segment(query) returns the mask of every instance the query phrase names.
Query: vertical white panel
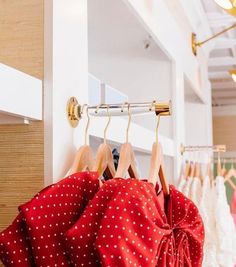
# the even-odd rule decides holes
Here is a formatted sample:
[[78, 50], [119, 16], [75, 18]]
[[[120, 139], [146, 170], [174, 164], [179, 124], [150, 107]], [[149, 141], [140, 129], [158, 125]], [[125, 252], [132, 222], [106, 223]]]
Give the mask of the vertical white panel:
[[[72, 96], [78, 97], [79, 102], [84, 103], [88, 102], [88, 80], [87, 25], [87, 0], [48, 0], [45, 3], [45, 63], [44, 104], [45, 136], [45, 183], [47, 184], [63, 177], [70, 165], [75, 151], [75, 147], [74, 143], [82, 142], [82, 134], [74, 134], [78, 131], [81, 131], [81, 127], [75, 130], [72, 129], [67, 120], [66, 113], [66, 106], [68, 99]], [[73, 136], [77, 137], [75, 141]]]
[[184, 111], [185, 113], [184, 106], [185, 108], [184, 101], [184, 75], [183, 70], [181, 66], [175, 63], [173, 63], [173, 71], [172, 75], [173, 79], [173, 100], [172, 107], [173, 125], [174, 137], [175, 151], [176, 157], [175, 155], [174, 172], [175, 179], [178, 179], [178, 176], [180, 172], [181, 163], [181, 159], [180, 150], [181, 143], [185, 144], [185, 118]]

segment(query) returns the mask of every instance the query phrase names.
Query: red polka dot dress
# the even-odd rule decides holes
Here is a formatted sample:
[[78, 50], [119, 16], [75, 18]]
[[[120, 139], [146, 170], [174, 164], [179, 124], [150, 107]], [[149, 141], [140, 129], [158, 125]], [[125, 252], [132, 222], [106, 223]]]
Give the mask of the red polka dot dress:
[[99, 185], [98, 174], [94, 172], [84, 172], [72, 175], [51, 186], [47, 187], [40, 192], [29, 202], [19, 207], [20, 213], [12, 225], [0, 234], [0, 256], [5, 266], [21, 266], [19, 267], [30, 266], [48, 267], [59, 266], [71, 266], [66, 254], [64, 244], [64, 234], [78, 219], [90, 200], [91, 200], [99, 189]]
[[68, 230], [66, 234], [67, 252], [71, 259], [73, 266], [93, 266], [120, 267], [127, 266], [149, 267], [156, 266], [160, 267], [175, 266], [191, 266], [196, 267], [201, 266], [202, 258], [202, 250], [204, 234], [202, 221], [194, 204], [171, 186], [169, 197], [164, 198], [163, 193], [157, 194], [152, 184], [134, 179], [128, 179], [116, 178], [105, 183], [87, 207], [83, 214], [74, 226]]

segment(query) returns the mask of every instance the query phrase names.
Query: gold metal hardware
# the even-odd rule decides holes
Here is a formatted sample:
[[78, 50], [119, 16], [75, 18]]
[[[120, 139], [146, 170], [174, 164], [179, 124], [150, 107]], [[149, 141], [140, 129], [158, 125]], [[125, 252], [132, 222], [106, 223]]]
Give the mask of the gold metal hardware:
[[167, 102], [154, 102], [155, 112], [158, 117], [158, 115], [163, 116], [170, 116], [172, 111], [171, 110], [171, 101]]
[[127, 103], [128, 114], [129, 118], [128, 119], [128, 123], [126, 131], [126, 143], [128, 143], [129, 137], [129, 131], [131, 122], [131, 118], [130, 105], [131, 104]]
[[[109, 107], [109, 112], [107, 112], [107, 116], [113, 116], [110, 113], [111, 110], [119, 110], [122, 112], [124, 111], [124, 107], [125, 105], [129, 105], [128, 116], [131, 109], [137, 109], [139, 108], [144, 109], [149, 112], [153, 111], [154, 110], [156, 115], [159, 116], [170, 116], [171, 114], [171, 101], [167, 102], [160, 102], [154, 101], [152, 102], [128, 103], [116, 104], [101, 104], [97, 106], [88, 106], [86, 103], [83, 107], [87, 105], [87, 112], [89, 112], [89, 110], [95, 110], [95, 113], [98, 113], [98, 110], [102, 110], [107, 109], [108, 105]], [[83, 110], [82, 106], [80, 105], [75, 97], [71, 97], [68, 102], [67, 105], [67, 114], [68, 120], [70, 124], [73, 128], [77, 127], [79, 121], [82, 117]], [[93, 115], [93, 112], [89, 114]], [[139, 112], [142, 113], [142, 111]]]
[[192, 46], [192, 51], [195, 56], [197, 55], [197, 45], [198, 47], [197, 43], [196, 34], [194, 33], [192, 33], [192, 39], [191, 40], [192, 44], [191, 42]]
[[81, 118], [81, 105], [80, 105], [75, 97], [71, 97], [68, 101], [67, 106], [67, 117], [70, 124], [73, 128], [76, 128], [78, 125], [79, 121]]
[[158, 132], [160, 121], [160, 116], [162, 115], [158, 114], [157, 117], [156, 131], [156, 143], [158, 143]]
[[229, 5], [227, 9], [226, 6], [222, 5], [217, 1], [215, 0], [216, 4], [224, 10], [224, 11], [233, 16], [236, 16], [236, 1], [234, 0], [228, 0], [228, 4], [230, 4], [230, 7]]
[[192, 33], [191, 43], [193, 55], [194, 54], [196, 57], [197, 53], [197, 48], [200, 47], [209, 41], [216, 38], [217, 37], [232, 29], [236, 27], [236, 23], [234, 23], [234, 24], [217, 33], [203, 41], [199, 42], [197, 42], [197, 35], [194, 33]]
[[[86, 110], [87, 122], [85, 130], [85, 145], [87, 145], [88, 133], [89, 126], [90, 124], [90, 118], [88, 110], [88, 105], [85, 104], [84, 106], [86, 106]], [[83, 110], [82, 108], [82, 112], [83, 114]]]
[[218, 152], [218, 153], [222, 152], [226, 152], [226, 145], [221, 145], [205, 146], [184, 146], [185, 145], [181, 144], [180, 150], [182, 156], [184, 152], [201, 151], [207, 151]]

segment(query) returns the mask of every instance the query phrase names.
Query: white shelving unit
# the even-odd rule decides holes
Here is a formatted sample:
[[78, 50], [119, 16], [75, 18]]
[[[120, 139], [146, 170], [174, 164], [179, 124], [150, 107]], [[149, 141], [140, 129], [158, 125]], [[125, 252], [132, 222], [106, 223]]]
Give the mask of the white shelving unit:
[[10, 124], [29, 123], [30, 120], [42, 120], [42, 81], [38, 79], [3, 64], [0, 64], [0, 86], [1, 90], [0, 99], [0, 124]]
[[[73, 129], [69, 126], [65, 113], [66, 103], [70, 97], [75, 96], [81, 104], [88, 103], [96, 105], [96, 100], [104, 101], [104, 94], [96, 91], [90, 92], [89, 87], [97, 86], [101, 83], [105, 85], [107, 89], [114, 97], [111, 101], [125, 97], [131, 102], [139, 102], [156, 100], [161, 101], [172, 100], [173, 114], [170, 118], [162, 118], [159, 131], [164, 150], [169, 177], [177, 177], [181, 165], [180, 144], [186, 142], [186, 136], [190, 136], [193, 143], [199, 143], [201, 134], [194, 130], [191, 122], [195, 120], [195, 115], [203, 119], [199, 121], [199, 129], [204, 129], [209, 121], [210, 105], [209, 82], [207, 76], [207, 59], [208, 47], [199, 50], [198, 57], [194, 56], [191, 49], [191, 33], [197, 30], [202, 40], [210, 34], [203, 30], [208, 27], [203, 19], [204, 13], [199, 5], [190, 1], [179, 1], [179, 4], [174, 6], [171, 0], [115, 0], [111, 1], [103, 0], [51, 0], [45, 2], [45, 81], [44, 85], [45, 155], [45, 183], [47, 184], [64, 176], [70, 166], [76, 150], [84, 141], [84, 131], [86, 120], [82, 120], [77, 128]], [[133, 116], [130, 132], [130, 141], [133, 145], [137, 155], [144, 165], [143, 172], [146, 172], [151, 146], [155, 138], [156, 117], [152, 115]], [[117, 146], [124, 142], [127, 122], [124, 117], [112, 118], [112, 123], [108, 133], [108, 140]], [[106, 123], [106, 118], [93, 118], [89, 132], [91, 144], [99, 144], [103, 135], [103, 130]], [[186, 8], [197, 11], [190, 16], [186, 16]], [[208, 141], [211, 142], [211, 129], [208, 133]], [[93, 79], [88, 80], [88, 72]], [[192, 108], [190, 113], [188, 107]]]
[[[110, 97], [114, 103], [120, 103], [122, 99], [132, 102], [143, 102], [156, 100], [161, 101], [167, 101], [172, 99], [172, 62], [152, 38], [150, 33], [131, 11], [129, 7], [122, 1], [88, 0], [88, 68], [89, 72], [103, 83], [105, 83], [106, 92]], [[133, 116], [130, 131], [130, 141], [141, 162], [140, 166], [141, 172], [147, 174], [146, 165], [149, 164], [152, 145], [155, 140], [156, 116], [153, 114], [144, 114], [146, 115]], [[159, 141], [162, 143], [164, 155], [172, 157], [172, 162], [175, 154], [174, 147], [172, 117], [161, 118]], [[108, 132], [108, 139], [118, 147], [125, 141], [125, 134], [127, 123], [126, 117], [114, 117]], [[92, 138], [103, 138], [103, 128], [106, 124], [106, 118], [99, 118], [92, 119], [90, 134]], [[89, 87], [89, 91], [96, 92]]]

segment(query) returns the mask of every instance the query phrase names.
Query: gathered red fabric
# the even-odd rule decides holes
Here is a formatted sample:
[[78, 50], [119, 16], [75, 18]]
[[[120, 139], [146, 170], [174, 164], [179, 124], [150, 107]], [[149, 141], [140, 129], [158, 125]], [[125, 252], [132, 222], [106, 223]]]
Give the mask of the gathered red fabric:
[[35, 266], [34, 261], [32, 256], [32, 252], [27, 231], [26, 232], [25, 224], [22, 212], [20, 212], [11, 225], [5, 230], [0, 234], [0, 258], [5, 266], [12, 266], [31, 267]]
[[40, 192], [31, 200], [25, 204], [19, 207], [20, 212], [18, 216], [11, 226], [10, 226], [0, 234], [0, 257], [5, 266], [19, 266], [23, 267], [36, 265], [41, 267], [54, 266], [71, 266], [66, 254], [64, 244], [64, 234], [78, 219], [90, 200], [94, 197], [99, 188], [98, 174], [95, 172], [84, 172], [74, 174], [66, 178], [55, 184], [48, 186]]
[[204, 233], [204, 225], [198, 210], [194, 203], [183, 195], [182, 193], [176, 190], [174, 186], [170, 185], [170, 192], [169, 196], [164, 196], [162, 191], [158, 196], [158, 201], [160, 205], [165, 207], [165, 215], [169, 225], [169, 229], [171, 230], [171, 234], [164, 237], [158, 249], [158, 257], [157, 266], [194, 267], [198, 267], [202, 266], [203, 255]]
[[166, 196], [150, 183], [134, 179], [115, 178], [104, 183], [100, 189], [98, 173], [94, 172], [82, 172], [70, 176], [53, 185], [47, 187], [40, 192], [30, 201], [19, 207], [20, 213], [10, 226], [0, 234], [0, 258], [6, 267], [29, 267], [37, 266], [41, 267], [62, 266], [81, 266], [126, 267], [130, 266], [147, 267], [157, 266], [162, 267], [172, 266], [177, 267], [200, 267], [202, 262], [202, 254], [204, 235], [203, 224], [195, 205], [181, 193], [170, 185], [170, 195]]
[[170, 195], [165, 198], [162, 192], [158, 194], [152, 184], [134, 179], [129, 179], [115, 178], [105, 183], [90, 203], [80, 218], [73, 227], [68, 230], [66, 234], [67, 252], [72, 261], [73, 266], [83, 266], [126, 267], [130, 266], [149, 267], [156, 266], [160, 267], [173, 266], [178, 267], [183, 266], [200, 267], [202, 263], [203, 253], [204, 228], [201, 218], [195, 205], [172, 186], [170, 186]]

